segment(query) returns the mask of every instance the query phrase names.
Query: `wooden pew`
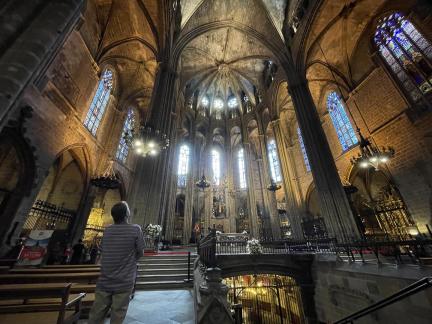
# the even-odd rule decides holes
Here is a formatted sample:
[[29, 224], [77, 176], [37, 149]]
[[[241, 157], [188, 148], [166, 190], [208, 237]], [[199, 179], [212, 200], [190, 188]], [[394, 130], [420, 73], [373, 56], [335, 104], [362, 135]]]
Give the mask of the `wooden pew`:
[[67, 268], [58, 268], [60, 269], [54, 268], [17, 268], [9, 269], [8, 273], [11, 274], [43, 274], [64, 273], [85, 273], [100, 272], [100, 268], [92, 268], [86, 267], [88, 268], [75, 268], [71, 269]]
[[89, 284], [95, 284], [100, 274], [97, 270], [93, 272], [89, 272], [77, 273], [72, 272], [62, 273], [49, 273], [27, 274], [18, 274], [14, 273], [10, 274], [0, 274], [0, 284], [13, 284], [36, 283], [50, 283], [67, 282]]
[[24, 284], [0, 285], [0, 323], [21, 323], [32, 324], [40, 323], [49, 324], [53, 323], [62, 324], [76, 323], [81, 316], [81, 300], [85, 297], [86, 293], [80, 293], [77, 295], [70, 296], [72, 283], [45, 283], [43, 284]]
[[100, 265], [98, 264], [81, 264], [77, 265], [46, 265], [41, 267], [41, 268], [46, 269], [65, 269], [84, 268], [100, 268]]

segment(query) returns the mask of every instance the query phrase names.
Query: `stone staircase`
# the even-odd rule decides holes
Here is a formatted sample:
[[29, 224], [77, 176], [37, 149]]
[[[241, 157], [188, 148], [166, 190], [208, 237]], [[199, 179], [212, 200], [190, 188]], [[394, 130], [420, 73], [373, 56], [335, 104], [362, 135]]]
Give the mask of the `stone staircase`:
[[145, 256], [138, 261], [138, 272], [136, 286], [136, 290], [175, 289], [188, 288], [192, 287], [193, 273], [193, 265], [196, 255], [191, 254], [190, 269], [190, 282], [187, 281], [188, 277], [188, 254], [182, 254], [178, 255], [174, 254], [161, 254], [155, 255]]

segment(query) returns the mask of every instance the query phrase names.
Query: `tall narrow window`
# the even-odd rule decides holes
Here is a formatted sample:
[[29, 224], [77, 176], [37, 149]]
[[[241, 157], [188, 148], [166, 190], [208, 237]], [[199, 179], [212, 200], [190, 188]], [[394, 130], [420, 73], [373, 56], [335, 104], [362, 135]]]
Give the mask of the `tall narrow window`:
[[341, 99], [337, 93], [333, 91], [328, 95], [327, 100], [327, 108], [331, 117], [332, 122], [337, 134], [338, 138], [344, 152], [358, 143], [358, 141], [355, 132], [347, 115], [343, 104]]
[[274, 139], [272, 139], [268, 142], [267, 146], [268, 150], [269, 160], [271, 175], [272, 179], [276, 182], [281, 182], [282, 180], [280, 169], [280, 167], [277, 150], [276, 144]]
[[391, 70], [414, 101], [417, 101], [426, 95], [432, 95], [432, 46], [408, 19], [401, 14], [397, 12], [381, 19], [378, 24], [374, 37], [374, 41], [378, 49], [380, 54], [389, 66]]
[[189, 161], [190, 151], [189, 147], [185, 144], [183, 144], [180, 148], [179, 156], [178, 171], [177, 170], [178, 176], [178, 186], [181, 187], [186, 187], [188, 170], [189, 166]]
[[297, 131], [298, 137], [300, 146], [303, 156], [305, 164], [305, 165], [307, 172], [311, 171], [311, 169], [307, 154], [302, 136], [300, 128], [298, 126]]
[[128, 133], [133, 129], [134, 125], [134, 113], [132, 109], [129, 109], [127, 116], [124, 123], [123, 128], [120, 139], [116, 154], [116, 159], [124, 163], [126, 161], [129, 151], [129, 146], [128, 146], [124, 137], [126, 133]]
[[237, 158], [238, 160], [239, 181], [239, 185], [241, 189], [245, 189], [247, 187], [246, 180], [245, 164], [244, 155], [244, 151], [242, 147], [238, 152]]
[[91, 104], [84, 122], [84, 126], [95, 136], [105, 111], [109, 98], [112, 89], [113, 81], [113, 75], [111, 70], [107, 69], [103, 73], [99, 82], [97, 90]]
[[220, 185], [221, 170], [220, 161], [220, 152], [215, 149], [213, 149], [211, 155], [212, 153], [212, 162], [213, 178], [213, 182], [216, 186]]

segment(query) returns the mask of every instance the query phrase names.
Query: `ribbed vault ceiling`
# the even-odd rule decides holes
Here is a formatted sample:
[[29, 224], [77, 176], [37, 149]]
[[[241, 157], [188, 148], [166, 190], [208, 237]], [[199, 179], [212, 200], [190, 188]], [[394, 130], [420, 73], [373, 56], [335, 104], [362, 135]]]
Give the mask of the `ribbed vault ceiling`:
[[218, 97], [226, 101], [233, 96], [237, 97], [239, 103], [240, 101], [240, 95], [243, 91], [250, 100], [254, 101], [254, 86], [258, 87], [260, 84], [265, 61], [271, 59], [271, 53], [263, 46], [258, 43], [252, 38], [233, 28], [221, 28], [195, 38], [184, 50], [180, 62], [180, 67], [184, 84], [189, 84], [192, 91], [199, 90], [201, 99], [204, 95], [214, 98]]

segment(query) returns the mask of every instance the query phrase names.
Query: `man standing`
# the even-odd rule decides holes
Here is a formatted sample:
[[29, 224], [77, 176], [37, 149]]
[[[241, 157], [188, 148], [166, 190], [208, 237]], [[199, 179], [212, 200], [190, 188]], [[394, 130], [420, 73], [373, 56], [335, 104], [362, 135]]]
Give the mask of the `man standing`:
[[71, 264], [75, 265], [82, 264], [83, 259], [86, 251], [85, 250], [85, 246], [83, 243], [82, 239], [79, 239], [78, 243], [73, 246], [73, 252], [71, 260]]
[[97, 283], [95, 295], [95, 300], [89, 316], [89, 324], [102, 324], [110, 308], [111, 308], [111, 324], [121, 324], [126, 315], [130, 298], [135, 282], [137, 267], [137, 260], [144, 255], [144, 241], [142, 231], [140, 226], [135, 224], [129, 224], [128, 219], [130, 215], [130, 211], [127, 203], [123, 201], [114, 205], [111, 210], [114, 224], [105, 229], [101, 245], [101, 274]]

